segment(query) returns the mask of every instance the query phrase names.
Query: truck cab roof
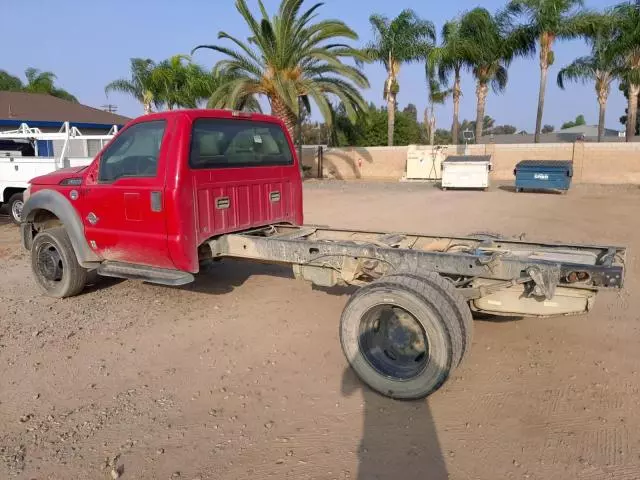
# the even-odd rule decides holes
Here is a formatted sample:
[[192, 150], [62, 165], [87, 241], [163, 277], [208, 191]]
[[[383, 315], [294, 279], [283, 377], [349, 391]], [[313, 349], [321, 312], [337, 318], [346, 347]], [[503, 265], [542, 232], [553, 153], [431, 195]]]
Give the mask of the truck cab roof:
[[128, 123], [125, 127], [131, 124], [154, 120], [166, 119], [176, 117], [180, 117], [187, 118], [193, 121], [198, 118], [241, 118], [258, 122], [265, 122], [278, 124], [282, 124], [281, 120], [273, 116], [255, 112], [249, 112], [225, 109], [182, 109], [178, 110], [174, 110], [151, 113], [137, 118]]

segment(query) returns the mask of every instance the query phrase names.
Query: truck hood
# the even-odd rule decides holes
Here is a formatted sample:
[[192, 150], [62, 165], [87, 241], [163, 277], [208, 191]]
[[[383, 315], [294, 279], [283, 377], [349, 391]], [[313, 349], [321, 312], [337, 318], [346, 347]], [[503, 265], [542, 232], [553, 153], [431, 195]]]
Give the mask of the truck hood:
[[30, 183], [34, 185], [55, 185], [59, 184], [62, 180], [76, 176], [88, 167], [86, 166], [76, 166], [57, 170], [54, 172], [44, 175], [36, 177], [30, 180]]

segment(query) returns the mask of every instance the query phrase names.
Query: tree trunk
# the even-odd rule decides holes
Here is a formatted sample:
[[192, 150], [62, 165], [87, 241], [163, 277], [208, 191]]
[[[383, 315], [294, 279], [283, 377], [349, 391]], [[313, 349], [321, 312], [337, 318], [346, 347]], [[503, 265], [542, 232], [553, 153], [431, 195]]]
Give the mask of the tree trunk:
[[542, 127], [544, 104], [546, 89], [549, 64], [549, 58], [552, 42], [552, 37], [544, 32], [540, 39], [540, 80], [538, 104], [534, 140], [535, 144], [540, 142], [540, 135]]
[[452, 144], [457, 145], [459, 141], [459, 110], [461, 93], [460, 78], [460, 69], [455, 69], [455, 76], [453, 90], [452, 94], [453, 98], [453, 112], [452, 135]]
[[626, 128], [626, 141], [630, 143], [635, 135], [636, 126], [637, 122], [638, 102], [640, 93], [640, 85], [634, 84], [629, 84], [628, 105], [628, 110]]
[[597, 141], [601, 143], [604, 133], [605, 126], [606, 104], [606, 100], [599, 100], [599, 114], [598, 133], [598, 137]]
[[289, 108], [286, 105], [280, 98], [274, 97], [276, 98], [271, 98], [271, 112], [273, 116], [275, 116], [283, 121], [292, 140], [295, 142], [295, 132], [296, 128], [297, 118], [294, 112]]
[[153, 94], [149, 91], [148, 90], [143, 92], [143, 97], [142, 95], [144, 114], [146, 115], [152, 113]]
[[388, 123], [388, 146], [393, 146], [394, 144], [395, 116], [396, 104], [396, 94], [390, 91], [387, 94]]
[[488, 83], [478, 81], [476, 89], [477, 101], [476, 126], [475, 124], [475, 142], [478, 143], [483, 133], [485, 111], [486, 101], [488, 93]]
[[435, 139], [436, 121], [434, 113], [434, 107], [432, 103], [431, 107], [431, 111], [429, 120], [430, 132], [430, 145], [434, 146], [435, 142]]
[[534, 140], [535, 144], [540, 142], [540, 136], [542, 125], [542, 121], [546, 88], [548, 69], [547, 65], [542, 65], [541, 63], [540, 82], [538, 104]]
[[607, 99], [602, 97], [602, 95], [598, 95], [598, 105], [600, 106], [600, 110], [598, 112], [598, 142], [601, 142], [604, 135], [604, 126], [605, 118], [607, 110]]

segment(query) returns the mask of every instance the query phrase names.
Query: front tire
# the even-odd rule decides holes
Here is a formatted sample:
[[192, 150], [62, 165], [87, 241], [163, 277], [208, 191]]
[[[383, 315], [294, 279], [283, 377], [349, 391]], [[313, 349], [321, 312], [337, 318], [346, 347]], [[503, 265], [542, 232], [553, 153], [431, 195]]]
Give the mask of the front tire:
[[46, 295], [57, 298], [64, 298], [74, 296], [80, 293], [86, 285], [89, 271], [79, 265], [68, 235], [64, 227], [56, 227], [38, 233], [34, 238], [31, 250], [31, 256], [32, 270], [37, 283], [41, 289]]
[[19, 225], [21, 222], [21, 216], [24, 205], [23, 193], [14, 193], [9, 199], [8, 203], [8, 207], [11, 219], [14, 224]]
[[399, 399], [417, 399], [425, 397], [437, 390], [444, 383], [461, 360], [467, 346], [467, 332], [463, 331], [458, 312], [454, 311], [451, 301], [442, 287], [417, 276], [397, 274], [373, 282], [357, 291], [347, 303], [341, 318], [340, 337], [343, 351], [354, 371], [370, 388], [388, 397]]

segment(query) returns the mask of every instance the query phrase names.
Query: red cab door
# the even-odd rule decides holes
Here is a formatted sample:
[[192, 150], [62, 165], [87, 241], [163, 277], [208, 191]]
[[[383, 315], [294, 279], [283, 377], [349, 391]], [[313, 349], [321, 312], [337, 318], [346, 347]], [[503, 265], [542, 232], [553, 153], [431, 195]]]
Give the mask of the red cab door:
[[130, 125], [118, 135], [91, 166], [83, 182], [81, 207], [86, 239], [92, 249], [105, 260], [152, 266], [162, 268], [174, 268], [168, 250], [166, 224], [164, 214], [165, 173], [171, 144], [174, 118], [145, 120]]

